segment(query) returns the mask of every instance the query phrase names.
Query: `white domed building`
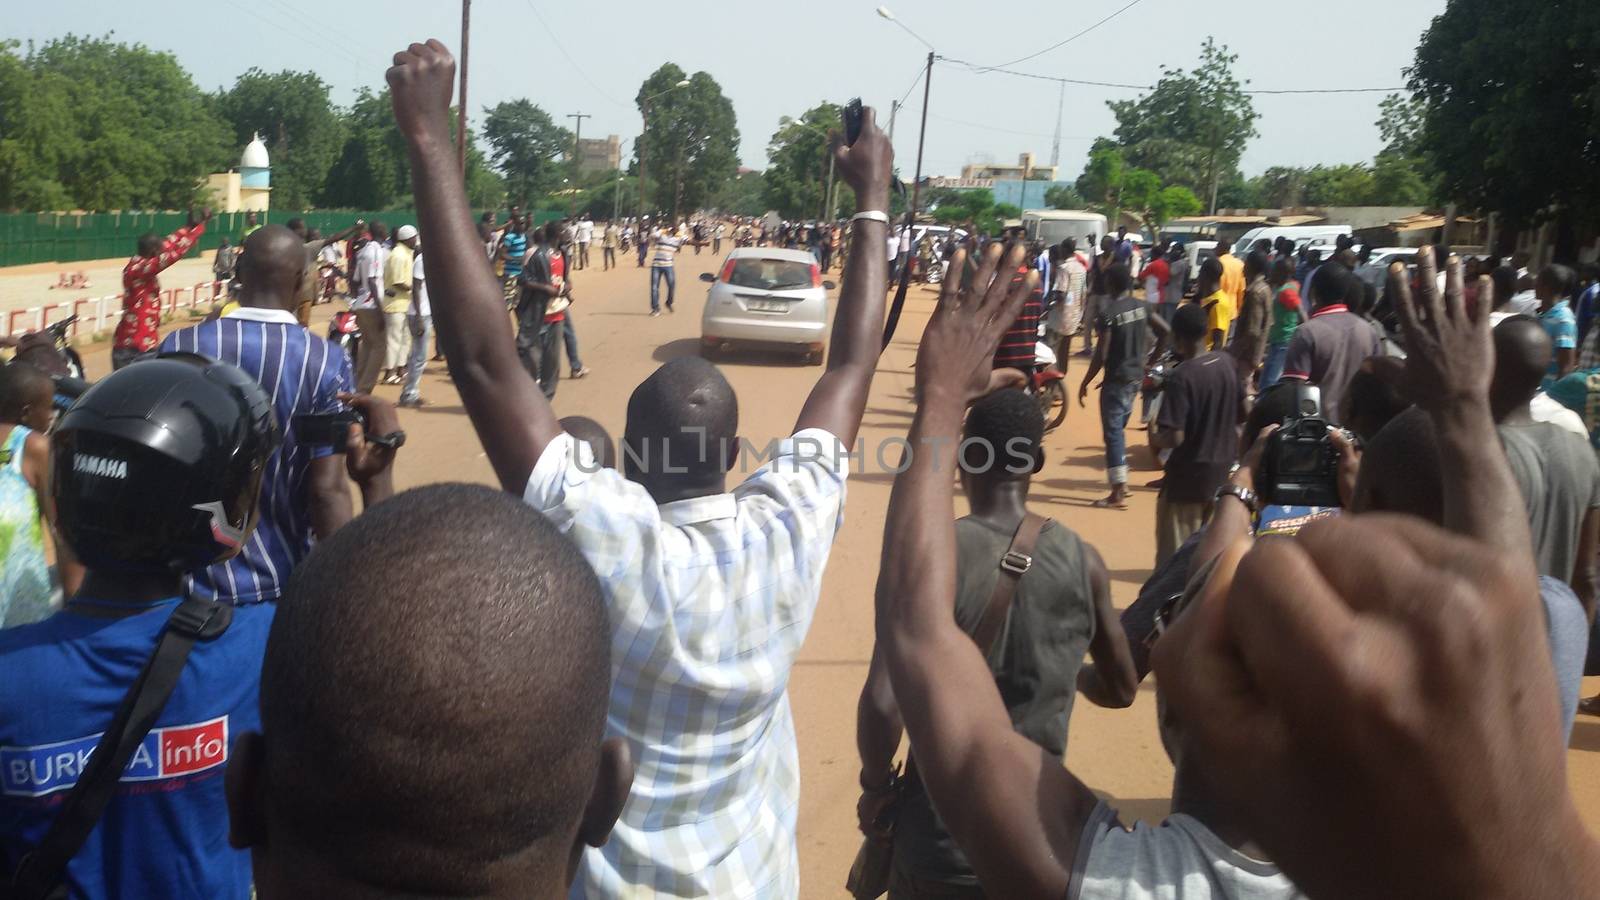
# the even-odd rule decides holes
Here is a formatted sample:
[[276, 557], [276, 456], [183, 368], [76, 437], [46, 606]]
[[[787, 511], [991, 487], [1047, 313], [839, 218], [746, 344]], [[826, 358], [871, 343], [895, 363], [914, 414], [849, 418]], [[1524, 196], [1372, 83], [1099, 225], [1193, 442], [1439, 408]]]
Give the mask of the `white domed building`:
[[271, 187], [270, 180], [270, 159], [265, 143], [257, 133], [244, 149], [237, 167], [227, 172], [214, 174], [206, 178], [206, 185], [212, 193], [214, 211], [225, 213], [250, 211], [265, 212], [269, 207]]

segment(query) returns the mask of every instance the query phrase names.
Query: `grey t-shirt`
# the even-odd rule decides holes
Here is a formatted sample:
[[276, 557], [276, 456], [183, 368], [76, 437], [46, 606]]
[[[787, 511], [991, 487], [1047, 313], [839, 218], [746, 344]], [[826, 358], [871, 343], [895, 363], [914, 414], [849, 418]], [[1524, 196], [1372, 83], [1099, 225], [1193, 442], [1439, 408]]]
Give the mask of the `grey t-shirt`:
[[[1007, 619], [987, 659], [1016, 731], [1055, 756], [1064, 756], [1078, 673], [1096, 628], [1084, 543], [1071, 529], [1052, 521], [1046, 523], [1035, 547], [1032, 567], [1018, 582]], [[895, 864], [920, 877], [956, 885], [976, 885], [970, 866], [940, 821], [919, 781], [910, 783], [902, 800], [895, 826]], [[957, 521], [957, 623], [969, 634], [975, 631], [993, 593], [999, 574], [998, 562], [1010, 546], [1012, 535], [970, 515]]]
[[1085, 825], [1066, 900], [1299, 900], [1305, 896], [1274, 864], [1250, 858], [1230, 847], [1197, 820], [1182, 814], [1173, 814], [1157, 827], [1139, 822], [1130, 832], [1117, 823], [1115, 811], [1101, 802]]
[[1511, 468], [1521, 490], [1528, 514], [1538, 572], [1570, 584], [1577, 558], [1579, 537], [1584, 517], [1591, 508], [1600, 507], [1600, 465], [1586, 440], [1552, 423], [1534, 422], [1500, 426], [1498, 430]]
[[1340, 305], [1320, 309], [1298, 328], [1290, 342], [1284, 361], [1284, 377], [1304, 379], [1320, 388], [1323, 417], [1336, 424], [1342, 421], [1342, 404], [1344, 392], [1363, 361], [1382, 352], [1381, 341], [1368, 322]]

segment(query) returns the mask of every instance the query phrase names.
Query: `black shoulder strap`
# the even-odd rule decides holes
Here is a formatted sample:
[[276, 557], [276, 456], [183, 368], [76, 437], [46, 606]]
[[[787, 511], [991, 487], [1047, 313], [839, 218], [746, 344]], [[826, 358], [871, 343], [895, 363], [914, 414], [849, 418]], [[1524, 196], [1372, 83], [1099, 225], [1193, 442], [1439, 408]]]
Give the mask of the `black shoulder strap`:
[[[1032, 566], [1035, 546], [1044, 527], [1052, 520], [1025, 511], [1006, 552], [997, 563], [998, 572], [996, 584], [982, 614], [970, 633], [979, 650], [986, 656], [990, 653], [1000, 637], [1020, 579]], [[917, 777], [914, 748], [908, 750], [902, 778], [908, 781]]]
[[184, 600], [168, 619], [153, 653], [123, 700], [40, 844], [22, 859], [7, 893], [11, 900], [41, 900], [50, 896], [61, 882], [69, 861], [76, 855], [103, 814], [113, 796], [122, 772], [166, 705], [196, 641], [211, 640], [223, 634], [231, 622], [232, 607], [206, 600], [192, 598]]

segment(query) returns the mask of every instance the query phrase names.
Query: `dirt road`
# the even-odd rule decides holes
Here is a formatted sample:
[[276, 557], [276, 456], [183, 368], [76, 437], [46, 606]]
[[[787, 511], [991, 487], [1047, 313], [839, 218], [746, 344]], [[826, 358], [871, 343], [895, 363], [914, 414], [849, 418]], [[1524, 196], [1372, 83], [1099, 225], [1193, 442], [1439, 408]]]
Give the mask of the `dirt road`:
[[[872, 447], [906, 432], [911, 416], [910, 394], [915, 343], [934, 303], [932, 292], [914, 288], [898, 336], [882, 359], [863, 426], [871, 471], [852, 475], [845, 525], [834, 546], [815, 623], [791, 678], [790, 693], [798, 726], [803, 777], [799, 832], [804, 897], [840, 897], [846, 870], [858, 844], [854, 813], [858, 767], [854, 746], [854, 713], [872, 646], [872, 598], [891, 476], [873, 462]], [[648, 281], [629, 254], [621, 268], [605, 274], [596, 267], [572, 273], [579, 300], [572, 308], [584, 360], [595, 372], [581, 381], [563, 380], [555, 403], [560, 414], [586, 414], [620, 435], [628, 395], [661, 361], [698, 352], [699, 315], [705, 292], [696, 275], [716, 270], [717, 257], [685, 251], [678, 265], [678, 314], [648, 319]], [[1064, 427], [1047, 437], [1047, 465], [1033, 487], [1034, 507], [1078, 531], [1101, 551], [1111, 572], [1118, 606], [1133, 599], [1153, 560], [1154, 491], [1135, 489], [1129, 511], [1093, 510], [1087, 504], [1104, 491], [1103, 454], [1094, 398], [1087, 410], [1074, 406]], [[1147, 681], [1132, 709], [1109, 712], [1082, 701], [1074, 706], [1068, 762], [1087, 783], [1115, 800], [1126, 819], [1158, 820], [1169, 808], [1171, 770], [1154, 728], [1154, 686]], [[398, 463], [400, 487], [446, 480], [493, 481], [489, 467], [441, 364], [435, 364], [423, 381], [428, 408], [400, 411], [410, 438]], [[741, 357], [721, 364], [741, 397], [741, 434], [760, 447], [767, 439], [787, 435], [820, 369], [781, 359]], [[1600, 719], [1579, 719], [1568, 758], [1571, 784], [1591, 827], [1600, 827]], [[103, 344], [86, 355], [92, 377], [106, 374], [108, 351]], [[1129, 431], [1137, 465], [1147, 463], [1143, 432]], [[1068, 382], [1075, 387], [1084, 364], [1075, 358]], [[1155, 475], [1136, 468], [1131, 481], [1140, 486]], [[1599, 678], [1586, 680], [1585, 696], [1600, 690]], [[320, 332], [330, 307], [323, 306], [314, 327]], [[379, 388], [393, 399], [399, 388]]]

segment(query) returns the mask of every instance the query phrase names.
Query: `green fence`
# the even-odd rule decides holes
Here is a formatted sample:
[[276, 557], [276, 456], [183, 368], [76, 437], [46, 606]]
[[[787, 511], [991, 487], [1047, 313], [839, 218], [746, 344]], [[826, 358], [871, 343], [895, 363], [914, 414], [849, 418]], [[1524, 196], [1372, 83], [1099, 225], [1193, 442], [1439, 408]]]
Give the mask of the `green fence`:
[[[69, 262], [132, 256], [138, 236], [152, 231], [166, 236], [186, 223], [186, 213], [165, 211], [79, 214], [38, 213], [34, 214], [0, 214], [0, 267], [49, 262]], [[377, 212], [330, 210], [297, 214], [312, 228], [328, 235], [347, 228], [357, 219], [385, 222], [392, 229], [404, 224], [416, 224], [415, 210], [393, 210]], [[222, 213], [215, 216], [191, 256], [215, 249], [224, 235], [237, 243], [244, 226], [245, 213]], [[297, 215], [286, 211], [273, 211], [260, 215], [263, 222], [283, 223]], [[561, 217], [559, 210], [540, 210], [533, 213], [535, 224]], [[498, 217], [503, 223], [506, 214], [502, 211]]]

